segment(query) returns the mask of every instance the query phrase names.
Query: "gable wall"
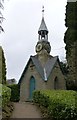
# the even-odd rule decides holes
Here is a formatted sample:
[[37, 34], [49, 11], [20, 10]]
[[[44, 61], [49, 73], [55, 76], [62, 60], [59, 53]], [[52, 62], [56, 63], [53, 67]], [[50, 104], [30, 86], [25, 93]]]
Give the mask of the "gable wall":
[[26, 72], [22, 80], [20, 87], [20, 101], [24, 101], [28, 100], [29, 96], [29, 91], [30, 87], [29, 89], [30, 83], [30, 79], [32, 75], [35, 79], [37, 81], [35, 82], [36, 86], [37, 91], [38, 90], [45, 89], [54, 89], [54, 80], [57, 75], [59, 81], [58, 85], [59, 83], [58, 89], [65, 89], [65, 82], [64, 77], [60, 69], [58, 62], [57, 63], [53, 70], [52, 71], [49, 77], [47, 82], [44, 81], [41, 77], [35, 66], [33, 64], [33, 67], [30, 66], [32, 66], [32, 62], [30, 62], [30, 63], [27, 70], [26, 71]]
[[31, 67], [30, 68], [31, 64], [31, 61], [30, 63], [27, 70], [26, 71], [26, 72], [22, 80], [20, 87], [20, 100], [23, 101], [27, 100], [29, 97], [29, 91], [30, 87], [29, 89], [30, 81], [31, 76], [33, 76], [34, 77], [36, 81], [35, 84], [36, 84], [36, 88], [37, 90], [41, 89], [45, 89], [44, 79], [43, 81], [40, 75], [36, 69], [35, 65], [34, 67], [33, 65], [33, 71]]
[[57, 62], [52, 71], [48, 79], [48, 83], [46, 84], [48, 84], [48, 88], [50, 88], [54, 89], [54, 82], [56, 76], [58, 79], [58, 89], [66, 89], [65, 78], [64, 80], [64, 75], [63, 75], [58, 62]]

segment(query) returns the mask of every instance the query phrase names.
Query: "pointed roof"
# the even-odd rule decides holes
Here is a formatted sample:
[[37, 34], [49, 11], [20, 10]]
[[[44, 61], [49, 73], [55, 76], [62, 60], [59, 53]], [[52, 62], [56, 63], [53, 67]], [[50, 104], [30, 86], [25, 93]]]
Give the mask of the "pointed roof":
[[43, 31], [47, 31], [48, 33], [48, 30], [44, 20], [44, 17], [42, 17], [41, 25], [40, 26], [38, 32]]
[[38, 56], [36, 55], [34, 56], [30, 56], [30, 58], [23, 72], [19, 81], [19, 85], [20, 84], [25, 74], [27, 69], [30, 62], [31, 61], [32, 61], [36, 68], [36, 69], [44, 81], [47, 76], [47, 80], [49, 76], [53, 69], [55, 65], [58, 60], [58, 56], [54, 57], [51, 57], [50, 55], [50, 57], [46, 63], [44, 67], [42, 67], [42, 66], [39, 60], [38, 61]]
[[48, 30], [44, 20], [44, 6], [42, 6], [42, 17], [41, 24], [39, 28], [38, 33], [41, 31], [47, 31], [48, 34]]
[[54, 68], [56, 61], [57, 63], [58, 57], [59, 56], [51, 57], [50, 55], [50, 57], [47, 61], [44, 67], [43, 68], [40, 62], [37, 57], [38, 56], [32, 56], [31, 58], [36, 68], [41, 76], [43, 80], [45, 80], [45, 76], [44, 71], [45, 69], [47, 80], [49, 76], [53, 69], [53, 66]]

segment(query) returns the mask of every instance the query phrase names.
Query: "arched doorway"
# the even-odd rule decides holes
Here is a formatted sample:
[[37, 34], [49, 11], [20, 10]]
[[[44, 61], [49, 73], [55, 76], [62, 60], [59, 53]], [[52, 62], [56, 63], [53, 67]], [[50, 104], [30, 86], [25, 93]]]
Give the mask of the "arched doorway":
[[32, 94], [35, 89], [35, 78], [32, 76], [30, 79], [30, 86], [29, 95], [29, 99], [32, 99]]
[[54, 82], [54, 88], [55, 90], [59, 89], [58, 81], [58, 77], [55, 77]]

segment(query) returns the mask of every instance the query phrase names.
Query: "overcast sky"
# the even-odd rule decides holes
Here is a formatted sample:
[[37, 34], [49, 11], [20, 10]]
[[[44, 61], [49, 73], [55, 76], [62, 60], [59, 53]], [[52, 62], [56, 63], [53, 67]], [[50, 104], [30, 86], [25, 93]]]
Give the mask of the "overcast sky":
[[0, 38], [0, 45], [2, 45], [5, 54], [7, 69], [7, 79], [14, 78], [18, 81], [28, 60], [30, 56], [31, 55], [35, 55], [35, 47], [37, 43], [38, 39], [38, 29], [40, 25], [42, 17], [42, 6], [44, 5], [45, 10], [44, 14], [45, 22], [49, 31], [49, 41], [51, 45], [51, 54], [54, 56], [58, 55], [60, 60], [64, 61], [65, 59], [65, 48], [64, 50], [65, 45], [63, 40], [64, 38], [64, 34], [66, 30], [65, 25], [65, 11], [66, 1], [68, 0], [7, 0], [7, 1], [4, 5], [5, 8], [3, 13], [5, 18], [4, 23], [3, 21], [3, 26], [5, 30], [5, 33], [1, 33]]

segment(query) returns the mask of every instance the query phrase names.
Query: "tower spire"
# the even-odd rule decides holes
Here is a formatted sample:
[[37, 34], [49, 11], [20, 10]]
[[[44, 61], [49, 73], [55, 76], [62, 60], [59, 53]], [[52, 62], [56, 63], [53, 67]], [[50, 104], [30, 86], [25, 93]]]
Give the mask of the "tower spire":
[[42, 6], [42, 17], [41, 24], [38, 31], [38, 39], [43, 41], [47, 41], [48, 39], [48, 30], [44, 20], [44, 6]]
[[44, 18], [44, 6], [42, 6], [42, 18]]

